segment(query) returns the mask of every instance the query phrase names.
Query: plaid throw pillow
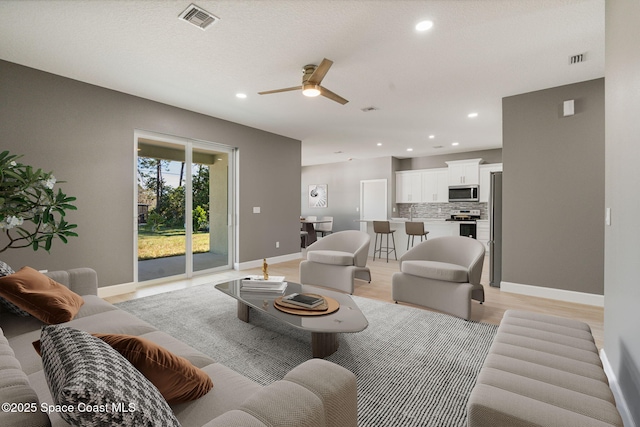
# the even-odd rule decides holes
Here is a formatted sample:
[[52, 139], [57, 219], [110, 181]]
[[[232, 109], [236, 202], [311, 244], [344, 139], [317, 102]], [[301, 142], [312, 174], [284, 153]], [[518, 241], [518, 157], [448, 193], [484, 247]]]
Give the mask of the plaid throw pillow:
[[70, 424], [76, 426], [120, 426], [127, 427], [180, 426], [168, 404], [156, 387], [152, 384], [120, 354], [103, 341], [83, 331], [59, 325], [51, 325], [42, 327], [41, 341], [42, 360], [46, 379], [55, 404], [64, 406], [73, 410], [60, 413], [61, 417]]

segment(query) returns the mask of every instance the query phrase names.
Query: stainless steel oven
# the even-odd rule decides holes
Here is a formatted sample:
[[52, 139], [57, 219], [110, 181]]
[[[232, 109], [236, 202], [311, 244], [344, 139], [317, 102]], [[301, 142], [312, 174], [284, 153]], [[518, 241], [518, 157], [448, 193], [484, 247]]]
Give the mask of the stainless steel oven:
[[459, 227], [460, 225], [459, 235], [462, 236], [473, 238], [477, 238], [477, 224], [474, 222], [460, 222]]

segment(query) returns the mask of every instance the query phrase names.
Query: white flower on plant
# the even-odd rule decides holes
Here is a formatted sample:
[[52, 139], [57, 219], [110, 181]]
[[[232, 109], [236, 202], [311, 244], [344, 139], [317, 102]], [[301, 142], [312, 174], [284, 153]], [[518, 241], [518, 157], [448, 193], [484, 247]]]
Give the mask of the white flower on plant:
[[7, 216], [1, 223], [0, 221], [0, 228], [3, 228], [10, 229], [23, 224], [24, 220], [22, 217], [11, 216]]
[[43, 182], [43, 186], [49, 189], [53, 189], [54, 186], [56, 182], [56, 179], [52, 174], [48, 179]]
[[10, 164], [10, 166], [14, 167], [18, 165], [17, 164], [15, 161], [11, 161]]

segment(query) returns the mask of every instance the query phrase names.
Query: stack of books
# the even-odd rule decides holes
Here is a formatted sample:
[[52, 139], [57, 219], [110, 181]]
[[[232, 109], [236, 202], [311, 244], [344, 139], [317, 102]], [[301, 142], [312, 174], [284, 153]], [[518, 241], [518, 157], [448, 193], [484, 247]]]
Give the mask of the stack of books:
[[265, 280], [263, 276], [255, 275], [251, 275], [242, 279], [242, 282], [240, 290], [243, 292], [248, 292], [266, 294], [277, 296], [284, 294], [287, 287], [287, 282], [284, 281], [284, 276], [270, 276]]

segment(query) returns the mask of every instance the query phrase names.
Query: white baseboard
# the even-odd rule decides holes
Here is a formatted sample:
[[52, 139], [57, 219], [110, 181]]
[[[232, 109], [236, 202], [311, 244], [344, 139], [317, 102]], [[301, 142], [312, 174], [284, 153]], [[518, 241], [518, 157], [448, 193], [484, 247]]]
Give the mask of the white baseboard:
[[137, 289], [136, 283], [132, 282], [127, 283], [109, 286], [103, 287], [98, 287], [98, 297], [105, 298], [132, 292], [133, 292]]
[[[290, 261], [302, 258], [302, 253], [294, 253], [292, 254], [284, 255], [275, 257], [267, 258], [267, 263], [271, 264]], [[234, 270], [243, 270], [260, 267], [262, 266], [263, 260], [259, 259], [260, 260], [249, 261], [241, 263], [234, 263]]]
[[551, 299], [575, 303], [595, 306], [604, 307], [604, 296], [600, 295], [559, 289], [542, 287], [503, 281], [500, 284], [500, 289], [502, 292], [506, 292]]
[[615, 374], [609, 362], [604, 349], [601, 348], [600, 355], [605, 373], [607, 376], [609, 381], [609, 385], [612, 390], [616, 402], [616, 406], [622, 418], [624, 427], [636, 427], [623, 394], [620, 388]]

